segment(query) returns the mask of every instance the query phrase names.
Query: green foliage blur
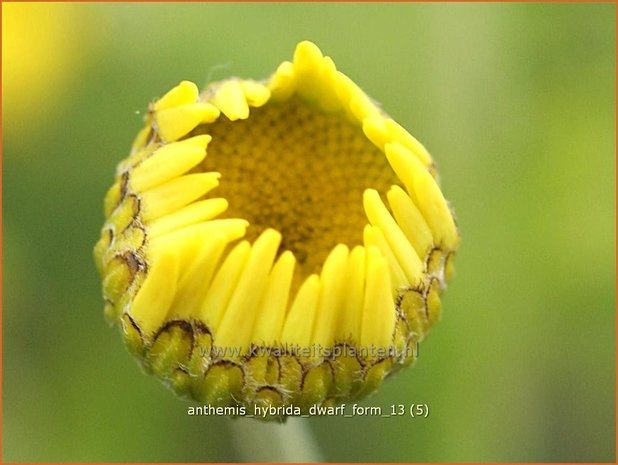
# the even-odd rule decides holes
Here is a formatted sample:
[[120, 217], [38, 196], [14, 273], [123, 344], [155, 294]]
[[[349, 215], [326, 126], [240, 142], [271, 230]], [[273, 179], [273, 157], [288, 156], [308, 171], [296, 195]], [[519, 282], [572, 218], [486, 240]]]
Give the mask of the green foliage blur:
[[[143, 374], [122, 344], [118, 329], [106, 326], [92, 251], [103, 221], [102, 200], [118, 161], [127, 155], [148, 103], [185, 78], [199, 84], [230, 76], [263, 78], [291, 55], [297, 41], [311, 39], [390, 114], [428, 147], [439, 165], [444, 192], [456, 210], [463, 239], [455, 278], [444, 296], [443, 319], [421, 345], [417, 365], [388, 380], [377, 394], [361, 403], [366, 406], [425, 403], [431, 408], [429, 418], [322, 417], [306, 420], [326, 461], [614, 461], [615, 453], [615, 4], [268, 4], [119, 4], [3, 4], [3, 9], [3, 170], [2, 457], [4, 461], [228, 461], [269, 459], [269, 443], [253, 444], [255, 457], [240, 451], [230, 418], [187, 416], [187, 407], [155, 379]], [[264, 424], [240, 418], [258, 433]]]

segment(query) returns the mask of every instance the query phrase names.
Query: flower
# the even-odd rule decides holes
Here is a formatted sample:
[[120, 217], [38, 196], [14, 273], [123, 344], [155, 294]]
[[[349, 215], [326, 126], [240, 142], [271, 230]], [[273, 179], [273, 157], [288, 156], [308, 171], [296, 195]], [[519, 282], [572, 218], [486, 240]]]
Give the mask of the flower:
[[130, 155], [118, 165], [115, 182], [104, 199], [106, 219], [94, 254], [102, 276], [106, 317], [121, 324], [125, 342], [147, 370], [162, 379], [179, 394], [209, 405], [258, 407], [276, 409], [272, 417], [280, 418], [291, 405], [305, 412], [315, 404], [328, 406], [373, 392], [387, 375], [416, 360], [416, 346], [440, 315], [440, 294], [450, 276], [459, 238], [453, 215], [437, 184], [432, 158], [420, 143], [379, 108], [311, 42], [298, 43], [292, 62], [284, 61], [270, 78], [262, 82], [233, 78], [210, 84], [201, 94], [195, 84], [184, 80], [149, 107], [145, 127], [138, 135]]

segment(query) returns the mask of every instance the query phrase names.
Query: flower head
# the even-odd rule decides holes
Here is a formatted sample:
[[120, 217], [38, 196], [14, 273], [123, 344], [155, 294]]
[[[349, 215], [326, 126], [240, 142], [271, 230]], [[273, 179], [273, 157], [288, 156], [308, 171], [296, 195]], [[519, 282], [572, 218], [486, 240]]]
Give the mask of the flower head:
[[234, 78], [210, 84], [203, 92], [185, 80], [150, 106], [144, 129], [139, 134], [129, 156], [118, 165], [115, 183], [107, 193], [104, 206], [107, 219], [94, 254], [102, 276], [106, 317], [121, 323], [126, 344], [146, 368], [181, 394], [211, 405], [299, 406], [302, 412], [315, 404], [330, 405], [349, 398], [358, 398], [376, 389], [386, 375], [416, 360], [416, 346], [440, 315], [440, 295], [450, 275], [459, 237], [451, 211], [438, 186], [432, 157], [416, 139], [389, 117], [311, 42], [299, 43], [292, 62], [284, 61], [267, 81], [255, 81]]

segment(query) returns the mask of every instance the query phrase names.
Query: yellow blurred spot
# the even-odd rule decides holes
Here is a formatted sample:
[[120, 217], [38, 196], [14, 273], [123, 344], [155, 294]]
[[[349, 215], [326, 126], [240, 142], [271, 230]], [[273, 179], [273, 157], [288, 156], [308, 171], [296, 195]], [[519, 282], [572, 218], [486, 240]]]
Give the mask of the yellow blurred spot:
[[70, 90], [70, 86], [79, 79], [83, 65], [89, 54], [85, 52], [93, 42], [95, 29], [88, 28], [86, 15], [80, 15], [75, 5], [56, 3], [36, 3], [2, 2], [2, 88], [4, 109], [7, 120], [20, 119], [22, 127], [25, 120], [33, 121], [45, 116], [46, 112], [42, 110], [42, 103], [47, 107], [51, 106]]

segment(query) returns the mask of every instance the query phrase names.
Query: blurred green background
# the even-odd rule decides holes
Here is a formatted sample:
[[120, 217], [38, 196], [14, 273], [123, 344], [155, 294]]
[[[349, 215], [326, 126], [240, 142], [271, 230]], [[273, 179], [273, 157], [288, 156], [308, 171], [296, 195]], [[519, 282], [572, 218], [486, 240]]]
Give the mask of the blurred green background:
[[[102, 223], [102, 200], [118, 161], [126, 155], [147, 104], [184, 78], [201, 84], [232, 75], [260, 78], [268, 76], [282, 60], [289, 59], [298, 40], [309, 39], [428, 147], [439, 164], [444, 192], [455, 208], [463, 238], [455, 279], [445, 295], [443, 319], [422, 345], [418, 364], [387, 382], [365, 405], [428, 403], [430, 418], [317, 418], [306, 420], [326, 461], [614, 461], [615, 446], [615, 4], [3, 4], [3, 357], [2, 452], [4, 461], [232, 461], [264, 458], [250, 442], [242, 451], [231, 419], [186, 416], [186, 405], [154, 379], [143, 374], [123, 346], [118, 330], [107, 327], [91, 252]], [[265, 425], [242, 418], [244, 428], [259, 433]]]

